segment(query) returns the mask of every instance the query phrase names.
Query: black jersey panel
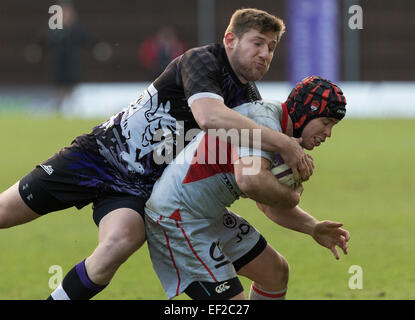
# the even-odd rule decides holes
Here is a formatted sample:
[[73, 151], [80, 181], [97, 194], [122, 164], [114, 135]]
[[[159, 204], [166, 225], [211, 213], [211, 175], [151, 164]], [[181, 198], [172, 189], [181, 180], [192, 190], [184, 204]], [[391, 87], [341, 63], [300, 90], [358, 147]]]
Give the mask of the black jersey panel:
[[218, 57], [204, 47], [197, 48], [187, 51], [182, 57], [179, 62], [179, 65], [185, 96], [188, 100], [192, 95], [203, 92], [209, 92], [222, 96], [223, 94], [220, 86], [221, 82], [221, 67]]

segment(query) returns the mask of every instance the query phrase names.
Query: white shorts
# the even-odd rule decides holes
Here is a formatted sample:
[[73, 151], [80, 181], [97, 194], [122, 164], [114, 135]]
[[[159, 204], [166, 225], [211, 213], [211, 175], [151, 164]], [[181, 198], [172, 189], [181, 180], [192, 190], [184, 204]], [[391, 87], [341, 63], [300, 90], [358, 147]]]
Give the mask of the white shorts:
[[192, 283], [196, 281], [217, 282], [228, 280], [237, 276], [237, 270], [251, 261], [265, 249], [266, 242], [259, 232], [243, 218], [228, 210], [214, 219], [189, 219], [189, 213], [177, 211], [169, 217], [159, 215], [146, 208], [146, 229], [147, 241], [151, 259], [154, 268], [169, 299], [179, 295]]

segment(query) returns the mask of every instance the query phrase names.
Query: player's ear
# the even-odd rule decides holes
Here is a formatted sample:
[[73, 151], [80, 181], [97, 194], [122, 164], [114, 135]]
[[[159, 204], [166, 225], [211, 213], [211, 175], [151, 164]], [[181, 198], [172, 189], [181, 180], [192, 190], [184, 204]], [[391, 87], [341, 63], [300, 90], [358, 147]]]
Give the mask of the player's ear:
[[228, 49], [233, 49], [235, 46], [237, 41], [237, 37], [233, 32], [229, 31], [225, 33], [224, 39], [224, 43], [225, 47], [230, 48]]

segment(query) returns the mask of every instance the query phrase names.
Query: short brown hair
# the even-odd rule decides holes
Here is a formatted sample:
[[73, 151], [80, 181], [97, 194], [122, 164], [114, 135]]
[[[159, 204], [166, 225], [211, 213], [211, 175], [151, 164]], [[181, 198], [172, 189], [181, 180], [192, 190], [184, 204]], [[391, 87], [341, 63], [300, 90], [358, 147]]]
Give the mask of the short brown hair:
[[239, 9], [235, 11], [230, 20], [229, 26], [227, 28], [225, 34], [229, 32], [234, 33], [239, 39], [245, 33], [251, 29], [255, 29], [262, 33], [273, 32], [277, 34], [277, 40], [278, 42], [285, 31], [285, 25], [282, 19], [270, 14], [265, 11], [253, 8], [245, 8], [243, 9]]

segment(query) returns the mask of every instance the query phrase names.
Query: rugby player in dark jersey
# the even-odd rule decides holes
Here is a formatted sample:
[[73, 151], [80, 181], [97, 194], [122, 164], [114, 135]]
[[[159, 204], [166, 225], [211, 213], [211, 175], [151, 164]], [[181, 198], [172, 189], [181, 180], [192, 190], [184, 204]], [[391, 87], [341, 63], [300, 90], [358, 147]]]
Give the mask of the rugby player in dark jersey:
[[169, 161], [159, 161], [178, 154], [191, 138], [188, 134], [193, 129], [250, 129], [250, 146], [255, 143], [253, 129], [261, 129], [261, 149], [279, 152], [302, 180], [307, 180], [312, 173], [313, 165], [296, 140], [265, 127], [261, 126], [231, 109], [240, 104], [260, 99], [260, 95], [253, 81], [261, 79], [268, 70], [277, 44], [285, 30], [282, 20], [263, 11], [252, 9], [243, 9], [235, 12], [225, 33], [223, 44], [214, 44], [190, 50], [171, 62], [163, 73], [128, 107], [93, 129], [91, 133], [77, 137], [70, 146], [62, 149], [0, 195], [0, 228], [6, 228], [29, 222], [45, 214], [75, 206], [79, 209], [93, 203], [93, 218], [99, 229], [99, 244], [92, 254], [72, 268], [48, 299], [89, 299], [105, 288], [117, 270], [145, 241], [145, 231], [143, 219], [144, 205], [150, 194], [155, 181], [160, 177]]

